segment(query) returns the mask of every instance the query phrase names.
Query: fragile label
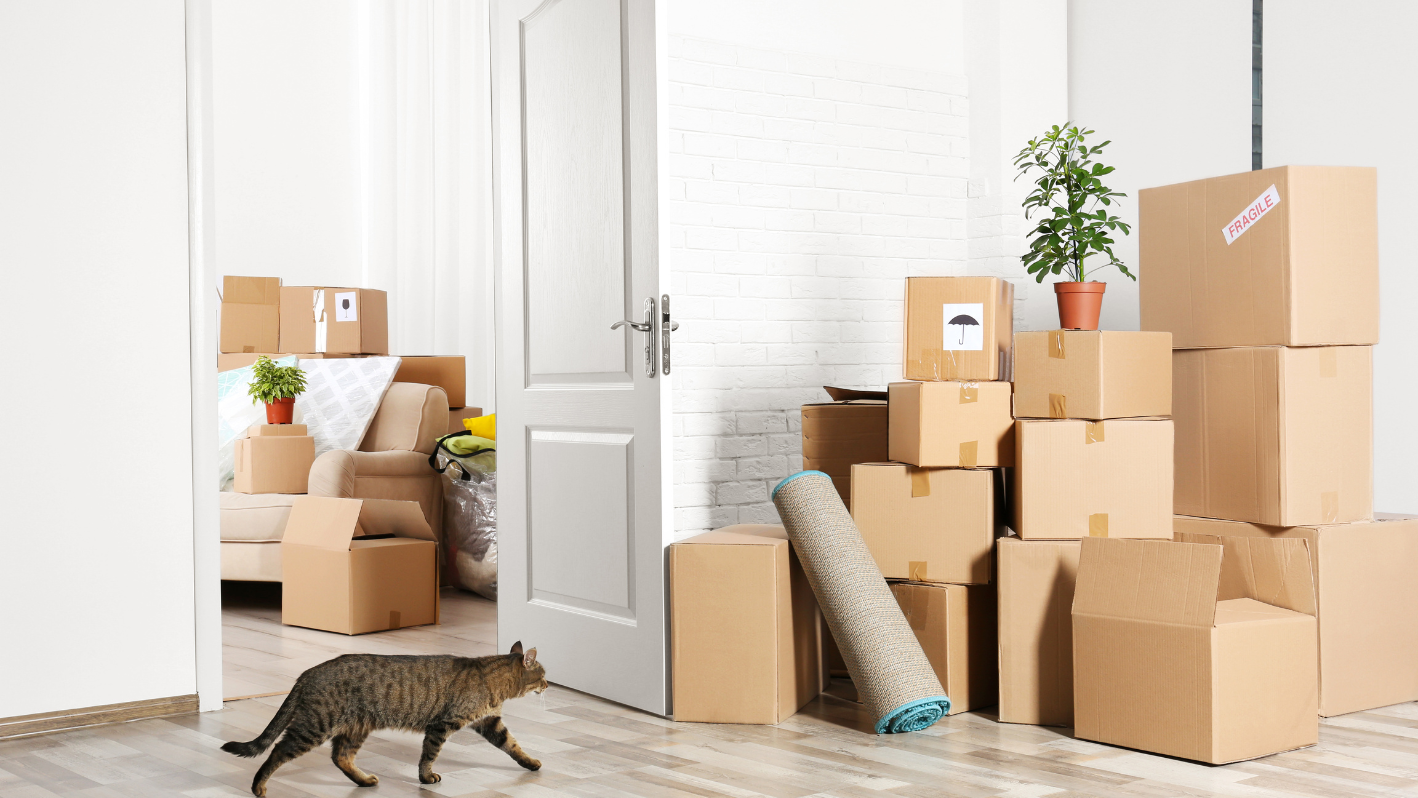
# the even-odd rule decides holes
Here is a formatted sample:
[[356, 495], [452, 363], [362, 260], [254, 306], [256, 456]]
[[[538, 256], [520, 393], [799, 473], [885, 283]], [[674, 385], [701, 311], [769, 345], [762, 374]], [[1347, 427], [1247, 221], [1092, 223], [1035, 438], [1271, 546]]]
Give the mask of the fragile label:
[[349, 322], [358, 321], [357, 300], [357, 292], [335, 292], [335, 321], [340, 322]]
[[1275, 186], [1272, 185], [1223, 229], [1223, 234], [1228, 245], [1232, 243], [1253, 224], [1280, 203], [1280, 196]]
[[980, 351], [984, 349], [983, 334], [983, 303], [943, 303], [943, 327], [942, 350], [951, 351]]

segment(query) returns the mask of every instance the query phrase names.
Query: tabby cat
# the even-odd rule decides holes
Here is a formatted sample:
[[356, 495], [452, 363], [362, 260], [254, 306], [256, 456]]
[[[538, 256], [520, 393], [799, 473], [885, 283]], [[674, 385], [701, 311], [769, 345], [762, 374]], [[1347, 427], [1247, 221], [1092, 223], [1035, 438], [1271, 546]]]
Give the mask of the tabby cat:
[[511, 736], [501, 718], [502, 702], [534, 691], [540, 693], [548, 687], [544, 666], [536, 661], [536, 648], [524, 652], [520, 640], [508, 654], [482, 657], [343, 655], [307, 670], [300, 677], [266, 729], [252, 742], [226, 742], [221, 750], [243, 757], [256, 757], [285, 733], [258, 771], [252, 785], [253, 795], [265, 797], [267, 780], [282, 765], [332, 739], [332, 761], [358, 786], [374, 786], [379, 779], [355, 766], [355, 755], [370, 733], [378, 729], [401, 729], [425, 733], [418, 773], [421, 784], [433, 784], [442, 779], [431, 767], [447, 737], [470, 722], [475, 730], [527, 770], [538, 770], [542, 763], [526, 754]]

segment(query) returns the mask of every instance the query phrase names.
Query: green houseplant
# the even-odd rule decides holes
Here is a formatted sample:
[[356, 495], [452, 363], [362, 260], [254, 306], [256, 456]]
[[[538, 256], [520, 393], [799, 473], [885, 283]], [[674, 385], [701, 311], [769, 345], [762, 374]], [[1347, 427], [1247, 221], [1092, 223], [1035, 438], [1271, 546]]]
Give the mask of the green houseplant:
[[252, 367], [253, 377], [247, 392], [255, 401], [265, 403], [268, 424], [292, 424], [295, 397], [307, 390], [305, 373], [296, 365], [279, 366], [267, 356], [260, 356]]
[[[1013, 161], [1019, 170], [1016, 180], [1037, 171], [1033, 190], [1024, 200], [1026, 220], [1038, 213], [1042, 216], [1029, 234], [1032, 238], [1028, 252], [1021, 258], [1028, 272], [1041, 284], [1047, 275], [1065, 275], [1067, 280], [1054, 283], [1062, 328], [1096, 330], [1106, 283], [1086, 280], [1089, 274], [1107, 266], [1116, 266], [1127, 278], [1137, 279], [1113, 253], [1113, 231], [1130, 234], [1130, 226], [1108, 211], [1111, 206], [1127, 194], [1110, 190], [1100, 179], [1115, 170], [1094, 160], [1111, 141], [1089, 146], [1085, 138], [1095, 132], [1074, 125], [1054, 126], [1041, 137], [1030, 140]], [[1100, 256], [1107, 261], [1090, 270], [1085, 267], [1090, 256]]]

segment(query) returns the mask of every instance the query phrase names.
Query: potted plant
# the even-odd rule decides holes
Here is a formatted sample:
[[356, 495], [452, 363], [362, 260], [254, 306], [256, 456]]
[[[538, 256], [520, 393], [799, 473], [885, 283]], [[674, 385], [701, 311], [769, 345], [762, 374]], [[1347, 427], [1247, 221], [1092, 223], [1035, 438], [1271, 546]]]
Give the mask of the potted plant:
[[256, 401], [265, 403], [268, 424], [292, 424], [295, 397], [306, 390], [306, 375], [297, 365], [279, 366], [267, 356], [260, 356], [252, 368], [254, 375], [247, 392]]
[[[1127, 278], [1137, 279], [1112, 253], [1113, 231], [1129, 234], [1129, 225], [1107, 212], [1110, 205], [1127, 195], [1110, 190], [1100, 179], [1115, 170], [1093, 160], [1111, 141], [1088, 147], [1084, 139], [1095, 132], [1070, 125], [1061, 128], [1056, 125], [1039, 138], [1030, 140], [1013, 161], [1019, 172], [1015, 180], [1037, 170], [1034, 189], [1023, 202], [1026, 220], [1039, 211], [1044, 215], [1033, 230], [1029, 250], [1022, 258], [1028, 272], [1041, 284], [1047, 275], [1066, 274], [1067, 280], [1054, 283], [1061, 325], [1065, 329], [1096, 330], [1106, 283], [1086, 280], [1089, 274], [1107, 266], [1116, 266]], [[1090, 270], [1085, 268], [1085, 260], [1094, 255], [1103, 255], [1108, 261]]]

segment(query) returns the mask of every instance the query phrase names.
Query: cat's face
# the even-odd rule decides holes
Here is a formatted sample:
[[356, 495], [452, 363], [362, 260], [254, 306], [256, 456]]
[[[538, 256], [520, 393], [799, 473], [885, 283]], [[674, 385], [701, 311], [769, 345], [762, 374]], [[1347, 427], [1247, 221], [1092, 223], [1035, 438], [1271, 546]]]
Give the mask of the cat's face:
[[522, 672], [522, 689], [518, 696], [525, 695], [531, 692], [541, 693], [547, 689], [549, 685], [546, 679], [546, 672], [544, 667], [536, 658], [536, 649], [532, 648], [524, 652], [520, 640], [513, 646], [511, 654], [521, 657], [519, 664]]

